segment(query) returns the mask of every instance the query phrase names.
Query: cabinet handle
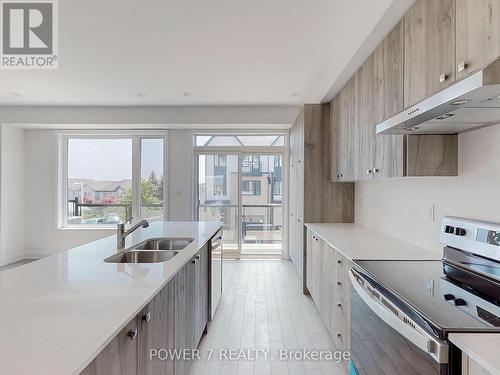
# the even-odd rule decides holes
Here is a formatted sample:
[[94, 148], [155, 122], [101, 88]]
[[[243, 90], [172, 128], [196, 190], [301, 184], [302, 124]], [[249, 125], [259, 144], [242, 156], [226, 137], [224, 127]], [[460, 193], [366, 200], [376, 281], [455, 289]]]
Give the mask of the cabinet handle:
[[373, 168], [372, 172], [374, 173], [378, 173], [379, 171], [379, 169], [377, 168]]
[[194, 264], [198, 263], [197, 262], [197, 258], [193, 258], [195, 259], [192, 259], [191, 263]]
[[440, 83], [441, 83], [447, 80], [448, 79], [448, 75], [446, 74], [441, 74], [439, 77], [439, 79]]
[[196, 255], [196, 260], [200, 260], [201, 256], [202, 255]]
[[297, 218], [297, 221], [300, 222], [301, 222], [301, 219]]
[[342, 282], [338, 281], [337, 284], [339, 286], [343, 285], [342, 284]]
[[338, 265], [339, 264], [342, 264], [342, 260], [338, 259], [340, 260], [337, 260]]
[[127, 332], [127, 337], [131, 340], [133, 340], [137, 335], [137, 327], [136, 329], [130, 330]]
[[367, 169], [366, 172], [368, 174], [372, 174], [373, 172], [373, 170], [371, 169]]
[[338, 333], [337, 331], [337, 337], [341, 339], [342, 337], [341, 333]]
[[146, 323], [148, 323], [150, 321], [151, 317], [151, 313], [149, 312], [145, 314], [141, 317], [141, 320]]
[[340, 303], [338, 303], [337, 306], [340, 310], [342, 308], [342, 304]]
[[460, 62], [457, 66], [457, 72], [460, 72], [466, 69], [467, 67], [468, 69], [468, 64], [464, 61], [462, 62]]

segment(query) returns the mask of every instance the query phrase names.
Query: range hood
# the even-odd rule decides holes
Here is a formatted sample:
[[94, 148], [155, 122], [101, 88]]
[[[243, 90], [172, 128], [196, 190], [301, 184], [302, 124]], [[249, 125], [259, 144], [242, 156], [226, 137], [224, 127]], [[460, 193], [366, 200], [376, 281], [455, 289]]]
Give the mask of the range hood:
[[453, 134], [479, 127], [500, 123], [500, 58], [486, 67], [455, 83], [430, 97], [382, 122], [376, 126], [377, 134]]

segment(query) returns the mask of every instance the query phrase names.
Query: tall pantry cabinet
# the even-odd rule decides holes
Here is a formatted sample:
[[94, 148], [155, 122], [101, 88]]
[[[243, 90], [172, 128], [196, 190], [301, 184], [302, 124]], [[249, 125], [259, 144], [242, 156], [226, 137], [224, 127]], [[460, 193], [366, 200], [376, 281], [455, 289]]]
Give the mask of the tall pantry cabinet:
[[301, 110], [290, 131], [289, 183], [288, 238], [289, 254], [304, 284], [303, 276], [305, 273], [304, 222], [354, 222], [354, 183], [336, 183], [330, 182], [331, 143], [331, 107], [329, 102], [324, 104], [306, 104]]

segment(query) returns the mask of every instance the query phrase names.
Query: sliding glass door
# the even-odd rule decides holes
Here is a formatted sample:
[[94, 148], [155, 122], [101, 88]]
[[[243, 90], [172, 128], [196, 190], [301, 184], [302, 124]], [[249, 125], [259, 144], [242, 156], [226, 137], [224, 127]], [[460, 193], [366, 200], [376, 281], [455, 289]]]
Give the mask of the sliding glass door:
[[197, 153], [198, 182], [197, 187], [198, 208], [197, 206], [198, 221], [214, 221], [223, 223], [224, 229], [224, 249], [226, 254], [238, 256], [242, 254], [281, 255], [283, 248], [284, 213], [283, 206], [283, 154], [279, 153]]
[[240, 212], [239, 205], [239, 155], [218, 153], [216, 154], [199, 154], [197, 158], [198, 180], [198, 220], [219, 222], [223, 224], [224, 242], [224, 247], [226, 251], [238, 252], [240, 244], [239, 221]]
[[241, 253], [282, 253], [283, 211], [283, 176], [282, 172], [283, 156], [279, 154], [242, 154], [241, 159], [241, 179], [240, 183], [241, 203]]

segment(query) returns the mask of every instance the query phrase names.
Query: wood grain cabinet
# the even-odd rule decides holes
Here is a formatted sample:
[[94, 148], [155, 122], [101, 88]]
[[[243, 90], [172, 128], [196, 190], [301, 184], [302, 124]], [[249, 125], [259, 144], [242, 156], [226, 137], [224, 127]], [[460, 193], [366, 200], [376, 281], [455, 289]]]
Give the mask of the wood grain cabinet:
[[204, 332], [205, 332], [208, 321], [208, 294], [209, 290], [208, 269], [209, 266], [208, 261], [208, 247], [206, 246], [201, 249], [195, 257], [195, 281], [194, 285], [195, 299], [195, 312], [194, 317], [195, 337], [194, 348], [196, 348]]
[[[404, 107], [403, 90], [404, 77], [403, 73], [404, 57], [403, 53], [404, 49], [404, 23], [402, 20], [388, 35], [377, 48], [374, 52], [373, 57], [374, 71], [373, 80], [374, 114], [373, 112], [374, 124], [377, 124], [402, 111]], [[375, 158], [373, 166], [371, 166], [374, 178], [382, 178], [399, 177], [404, 176], [404, 152], [405, 148], [404, 144], [405, 140], [403, 135], [375, 135]]]
[[374, 109], [374, 85], [374, 59], [372, 54], [354, 75], [354, 134], [353, 141], [356, 152], [356, 157], [354, 165], [354, 176], [355, 180], [371, 179], [373, 171], [375, 152], [375, 144]]
[[331, 103], [331, 119], [332, 127], [331, 134], [332, 138], [331, 142], [332, 148], [331, 153], [333, 156], [331, 162], [331, 175], [332, 181], [354, 181], [356, 176], [357, 146], [357, 134], [355, 126], [354, 101], [355, 81], [353, 76], [340, 91], [338, 95]]
[[173, 360], [169, 358], [160, 360], [157, 356], [150, 357], [150, 349], [171, 349], [175, 348], [174, 338], [175, 322], [174, 318], [175, 292], [175, 282], [169, 282], [151, 301], [137, 316], [138, 332], [138, 349], [137, 347], [138, 374], [143, 375], [154, 375], [159, 374], [170, 375], [174, 373], [174, 365]]
[[500, 0], [456, 0], [456, 71], [457, 79], [460, 79], [481, 68], [500, 57]]
[[331, 122], [332, 152], [332, 181], [355, 181], [410, 176], [456, 176], [458, 172], [458, 135], [376, 135], [376, 125], [402, 110], [404, 106], [404, 88], [406, 84], [404, 69], [405, 18], [387, 36], [373, 53], [332, 101]]
[[404, 107], [409, 107], [432, 95], [455, 81], [455, 0], [417, 0], [404, 17], [405, 38], [404, 49]]
[[[208, 267], [208, 246], [204, 245], [190, 260], [156, 295], [142, 310], [101, 352], [84, 370], [81, 374], [86, 375], [188, 375], [190, 370], [192, 361], [190, 355], [192, 349], [196, 349], [207, 326], [208, 318], [208, 294], [209, 290]], [[150, 358], [150, 349], [176, 350], [179, 354], [186, 350], [186, 358], [172, 359], [162, 354], [162, 359], [155, 357]]]
[[349, 261], [308, 228], [306, 245], [307, 261], [306, 283], [307, 289], [313, 300], [338, 350], [348, 350], [349, 346], [349, 282], [347, 276]]
[[137, 375], [137, 353], [138, 331], [137, 318], [134, 318], [96, 357], [81, 373], [81, 375]]
[[331, 151], [330, 122], [331, 108], [330, 103], [325, 104], [309, 104], [304, 106], [300, 112], [290, 131], [290, 169], [289, 178], [290, 194], [288, 244], [289, 254], [305, 287], [306, 280], [302, 277], [306, 272], [304, 259], [305, 255], [304, 248], [305, 237], [304, 222], [352, 222], [354, 215], [354, 187], [352, 183], [335, 184], [330, 181], [331, 165]]

